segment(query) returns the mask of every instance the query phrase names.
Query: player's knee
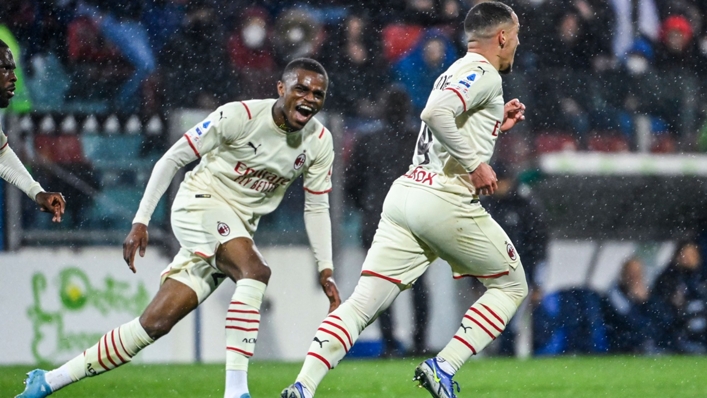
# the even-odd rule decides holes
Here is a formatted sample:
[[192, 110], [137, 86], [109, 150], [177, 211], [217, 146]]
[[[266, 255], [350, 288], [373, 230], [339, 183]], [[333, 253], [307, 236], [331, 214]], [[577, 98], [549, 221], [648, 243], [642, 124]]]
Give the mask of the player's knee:
[[154, 317], [143, 315], [140, 319], [140, 323], [143, 328], [149, 337], [156, 340], [165, 335], [169, 333], [174, 325], [170, 320], [158, 317]]

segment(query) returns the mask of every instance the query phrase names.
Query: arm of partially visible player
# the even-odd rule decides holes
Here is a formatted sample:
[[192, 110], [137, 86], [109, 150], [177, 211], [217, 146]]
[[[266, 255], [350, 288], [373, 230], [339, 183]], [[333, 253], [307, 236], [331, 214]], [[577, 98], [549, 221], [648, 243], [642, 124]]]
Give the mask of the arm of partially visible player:
[[34, 180], [13, 150], [6, 144], [0, 151], [0, 177], [19, 188], [21, 190], [35, 202], [37, 194], [44, 191], [44, 190], [38, 182]]
[[330, 302], [329, 312], [333, 311], [340, 305], [341, 301], [337, 286], [333, 276], [332, 245], [331, 224], [329, 210], [328, 194], [324, 193], [318, 194], [305, 191], [305, 202], [304, 215], [305, 227], [319, 273], [320, 283]]
[[466, 104], [460, 95], [454, 90], [448, 89], [433, 93], [434, 97], [427, 104], [421, 115], [421, 119], [425, 123], [432, 133], [435, 139], [445, 146], [450, 155], [456, 159], [467, 172], [471, 173], [478, 167], [481, 161], [477, 153], [464, 138], [459, 131], [456, 124], [456, 117], [466, 110]]
[[182, 137], [160, 158], [154, 167], [141, 201], [130, 232], [123, 243], [123, 256], [130, 269], [135, 273], [134, 260], [138, 247], [140, 256], [144, 257], [148, 241], [147, 225], [160, 199], [169, 186], [172, 180], [179, 169], [197, 159], [197, 155], [190, 145], [186, 137]]

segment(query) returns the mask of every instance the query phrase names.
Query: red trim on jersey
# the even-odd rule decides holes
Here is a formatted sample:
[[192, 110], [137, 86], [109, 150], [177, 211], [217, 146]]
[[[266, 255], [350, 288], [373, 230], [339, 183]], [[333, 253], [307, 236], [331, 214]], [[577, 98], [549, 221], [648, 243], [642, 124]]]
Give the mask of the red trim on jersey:
[[498, 320], [501, 324], [505, 326], [505, 323], [502, 318], [497, 315], [493, 310], [484, 304], [481, 304], [481, 307], [482, 306]]
[[205, 253], [197, 251], [194, 252], [194, 253], [203, 258], [208, 258], [213, 256], [214, 255], [209, 255]]
[[486, 278], [495, 278], [509, 274], [509, 271], [505, 271], [497, 274], [487, 275], [477, 275], [465, 274], [452, 277], [455, 279], [459, 279], [465, 277]]
[[111, 338], [114, 349], [117, 355], [121, 362], [121, 363], [125, 363], [126, 361], [122, 358], [115, 342], [114, 335], [115, 330], [114, 330], [112, 331], [111, 332]]
[[470, 320], [480, 327], [483, 330], [493, 339], [495, 340], [496, 337], [486, 328], [478, 321], [470, 316], [469, 315], [465, 315], [464, 318], [466, 318]]
[[485, 320], [485, 321], [500, 333], [504, 330], [500, 328], [493, 322], [489, 319], [482, 313], [477, 309], [473, 307], [470, 308], [470, 309]]
[[189, 145], [197, 156], [198, 158], [202, 158], [201, 157], [198, 151], [187, 134], [184, 134], [184, 135], [187, 140]]
[[385, 276], [372, 271], [366, 270], [365, 270], [361, 272], [361, 275], [371, 276], [380, 278], [397, 284], [401, 284], [403, 282], [400, 280]]
[[476, 355], [477, 352], [476, 351], [471, 344], [467, 342], [467, 341], [456, 335], [452, 337], [461, 342], [471, 350], [474, 355]]
[[261, 321], [258, 319], [255, 320], [251, 319], [235, 318], [231, 318], [227, 317], [226, 320], [227, 321], [235, 321], [249, 323], [258, 323]]
[[467, 109], [466, 106], [466, 104], [463, 97], [459, 91], [451, 87], [447, 87], [446, 90], [448, 90], [452, 91], [457, 94], [457, 95], [462, 102], [463, 103], [464, 111], [465, 113]]
[[319, 330], [317, 331], [321, 331], [335, 337], [342, 345], [346, 352], [350, 351], [349, 350], [349, 349], [345, 343], [342, 338], [333, 332], [328, 330], [321, 327], [317, 329]]
[[229, 350], [242, 354], [248, 357], [252, 357], [253, 355], [253, 353], [234, 347], [227, 346], [226, 349]]
[[324, 363], [327, 367], [328, 369], [332, 369], [331, 365], [330, 364], [326, 359], [321, 356], [317, 354], [312, 352], [308, 352], [307, 354], [308, 356], [312, 356], [318, 359]]
[[303, 189], [308, 192], [312, 194], [316, 194], [316, 195], [329, 193], [330, 192], [332, 191], [332, 188], [329, 189], [324, 191], [314, 191], [309, 189], [305, 187]]
[[251, 112], [250, 111], [247, 105], [243, 102], [240, 103], [245, 107], [245, 108], [247, 112], [248, 116], [248, 119], [251, 120], [252, 118]]
[[322, 131], [320, 133], [318, 138], [321, 139], [323, 136], [325, 132], [325, 128], [322, 128]]
[[[1, 148], [0, 146], [0, 151], [4, 149], [4, 148], [8, 146], [9, 142], [10, 141], [6, 142]], [[320, 137], [321, 139], [321, 136]]]
[[257, 331], [260, 329], [258, 328], [245, 328], [234, 326], [227, 326], [224, 328], [228, 329], [232, 329], [239, 330], [247, 332]]

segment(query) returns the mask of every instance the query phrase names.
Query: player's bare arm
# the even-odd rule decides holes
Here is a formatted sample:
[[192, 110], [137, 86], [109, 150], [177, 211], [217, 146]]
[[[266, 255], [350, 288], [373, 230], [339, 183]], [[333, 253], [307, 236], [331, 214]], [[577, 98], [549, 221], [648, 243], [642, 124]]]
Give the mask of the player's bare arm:
[[516, 98], [507, 102], [504, 107], [504, 118], [500, 128], [502, 132], [506, 132], [512, 128], [517, 124], [525, 120], [524, 111], [525, 113], [526, 106]]
[[63, 215], [65, 211], [65, 199], [61, 193], [53, 192], [41, 192], [36, 195], [35, 200], [39, 206], [41, 211], [46, 212], [53, 214], [52, 222], [61, 222]]
[[133, 273], [137, 273], [134, 264], [135, 255], [139, 248], [139, 256], [144, 257], [149, 239], [148, 234], [147, 225], [140, 223], [134, 223], [123, 244], [123, 257], [129, 267]]
[[333, 270], [328, 268], [321, 271], [319, 275], [319, 279], [323, 290], [330, 302], [329, 313], [330, 313], [337, 309], [341, 303], [341, 300], [337, 285], [333, 277]]

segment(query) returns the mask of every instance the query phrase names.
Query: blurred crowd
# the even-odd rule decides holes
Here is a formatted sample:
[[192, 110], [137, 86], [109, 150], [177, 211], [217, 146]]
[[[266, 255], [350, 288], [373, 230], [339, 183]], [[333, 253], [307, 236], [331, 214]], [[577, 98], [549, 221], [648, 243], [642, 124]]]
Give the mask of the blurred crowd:
[[[77, 109], [70, 104], [106, 104], [102, 111], [166, 115], [174, 108], [213, 108], [227, 101], [276, 96], [275, 82], [282, 67], [294, 57], [307, 56], [320, 60], [330, 73], [331, 84], [326, 111], [344, 116], [347, 131], [358, 133], [383, 116], [377, 104], [392, 83], [404, 88], [412, 98], [415, 115], [423, 108], [434, 78], [466, 50], [462, 21], [467, 10], [479, 0], [394, 0], [383, 3], [366, 0], [301, 1], [127, 0], [116, 2], [101, 0], [5, 0], [0, 11], [0, 37], [14, 36], [30, 91], [30, 100], [45, 104], [42, 109], [59, 112]], [[702, 101], [707, 53], [706, 1], [694, 0], [657, 1], [651, 0], [510, 0], [521, 21], [521, 34], [514, 72], [504, 83], [507, 98], [518, 97], [528, 105], [527, 123], [519, 130], [531, 135], [530, 150], [583, 149], [606, 151], [628, 151], [640, 147], [635, 131], [643, 129], [651, 135], [646, 151], [663, 152], [707, 150], [707, 125], [703, 126], [707, 101]], [[57, 88], [58, 78], [43, 76], [62, 72], [67, 84]], [[61, 95], [49, 95], [53, 89]]]

